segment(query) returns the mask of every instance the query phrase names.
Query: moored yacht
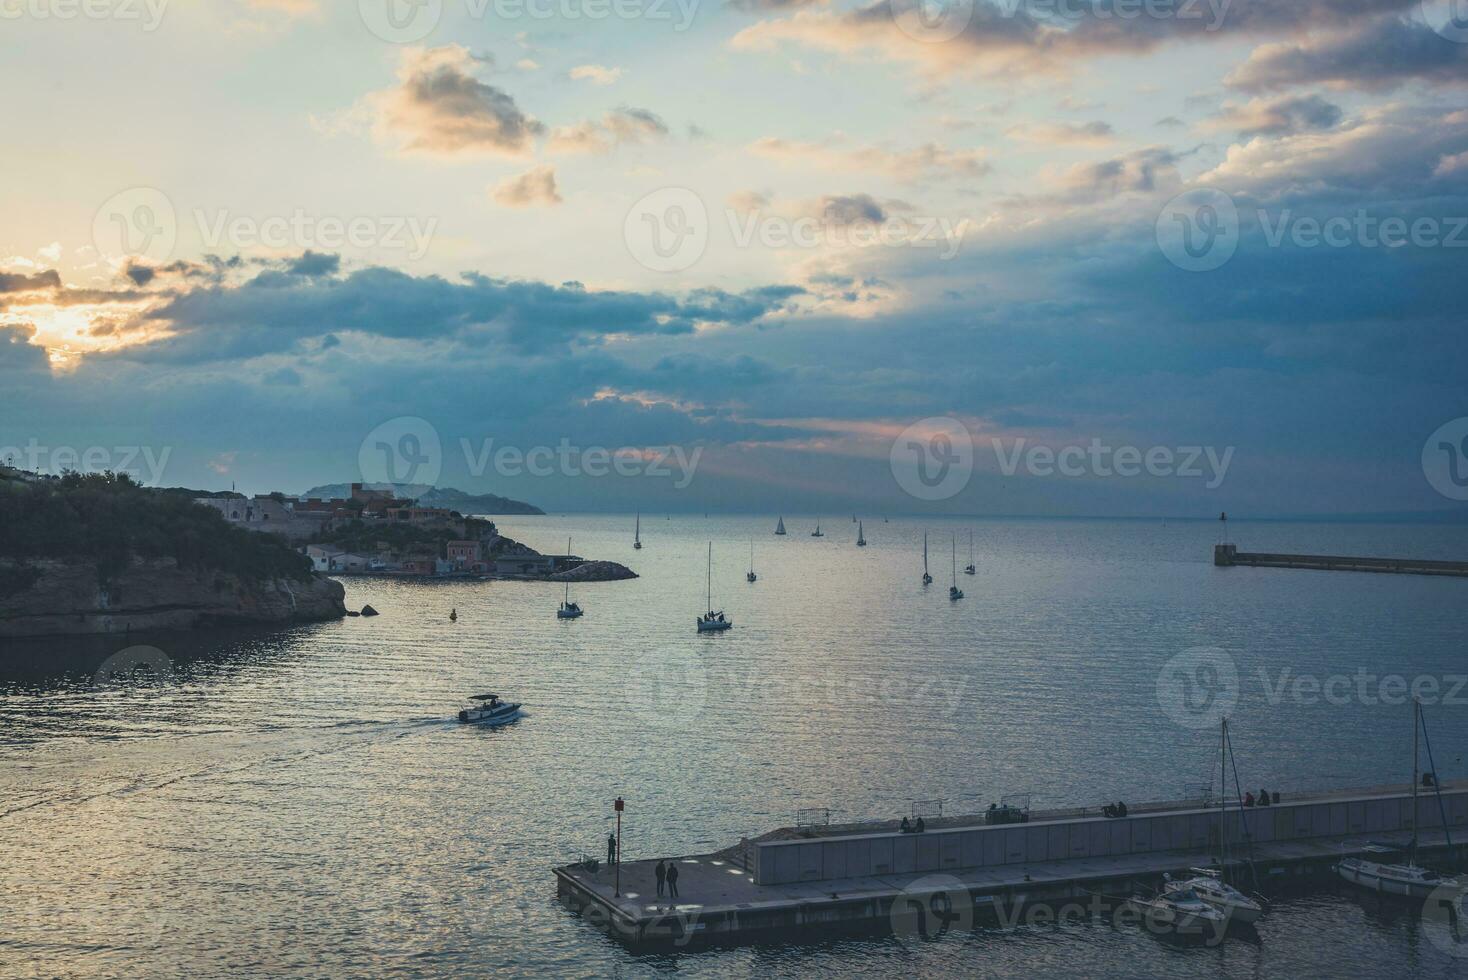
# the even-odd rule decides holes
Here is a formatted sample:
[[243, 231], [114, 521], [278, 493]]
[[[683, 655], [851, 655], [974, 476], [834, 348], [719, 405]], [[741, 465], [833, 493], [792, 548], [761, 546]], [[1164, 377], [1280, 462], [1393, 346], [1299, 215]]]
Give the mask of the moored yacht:
[[505, 703], [495, 694], [484, 694], [470, 697], [476, 704], [459, 712], [457, 718], [462, 723], [479, 723], [495, 726], [508, 723], [520, 717], [521, 703]]
[[1224, 913], [1231, 922], [1253, 923], [1262, 915], [1263, 909], [1261, 903], [1223, 881], [1215, 870], [1203, 868], [1190, 869], [1194, 876], [1184, 880], [1167, 880], [1163, 886], [1164, 895], [1190, 891], [1198, 898]]
[[1134, 896], [1126, 900], [1127, 906], [1140, 913], [1149, 928], [1182, 936], [1198, 936], [1215, 935], [1227, 925], [1227, 915], [1189, 889], [1180, 889], [1150, 898]]
[[[1345, 880], [1381, 893], [1423, 899], [1439, 894], [1461, 895], [1468, 887], [1468, 882], [1416, 865], [1417, 834], [1414, 820], [1413, 834], [1406, 848], [1407, 860], [1403, 863], [1392, 863], [1355, 857], [1342, 859], [1334, 869]], [[1426, 744], [1431, 787], [1440, 794], [1429, 740], [1426, 736], [1426, 726], [1421, 714], [1421, 700], [1413, 697], [1413, 753], [1411, 814], [1418, 813], [1419, 760], [1418, 749], [1420, 731]], [[1388, 846], [1373, 844], [1362, 849], [1369, 853], [1384, 856], [1399, 850]], [[1451, 834], [1444, 828], [1450, 853], [1452, 845]]]

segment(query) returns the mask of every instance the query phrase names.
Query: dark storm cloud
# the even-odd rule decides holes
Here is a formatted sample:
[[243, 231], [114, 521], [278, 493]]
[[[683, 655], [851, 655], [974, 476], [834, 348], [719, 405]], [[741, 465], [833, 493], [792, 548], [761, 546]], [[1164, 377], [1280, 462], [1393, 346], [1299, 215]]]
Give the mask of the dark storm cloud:
[[1468, 81], [1468, 45], [1447, 40], [1422, 23], [1388, 18], [1360, 25], [1348, 32], [1309, 38], [1300, 42], [1267, 45], [1255, 50], [1247, 61], [1230, 75], [1227, 83], [1245, 90], [1278, 89], [1304, 85], [1323, 84], [1367, 90], [1389, 89], [1414, 80], [1448, 83]]
[[47, 270], [33, 274], [0, 271], [0, 294], [18, 293], [57, 289], [61, 288], [61, 281], [58, 273], [54, 270]]
[[597, 344], [610, 335], [690, 334], [700, 321], [735, 326], [749, 324], [776, 310], [801, 291], [797, 286], [764, 287], [735, 294], [716, 289], [695, 290], [683, 299], [660, 293], [590, 292], [577, 283], [555, 285], [467, 274], [458, 282], [435, 276], [414, 277], [389, 268], [371, 267], [340, 278], [304, 278], [268, 269], [244, 287], [213, 286], [176, 294], [145, 315], [150, 319], [169, 322], [175, 336], [129, 352], [125, 356], [186, 362], [239, 360], [296, 350], [304, 342], [330, 334], [355, 333], [424, 342], [450, 339], [469, 346], [501, 345], [525, 352], [550, 350], [570, 344]]

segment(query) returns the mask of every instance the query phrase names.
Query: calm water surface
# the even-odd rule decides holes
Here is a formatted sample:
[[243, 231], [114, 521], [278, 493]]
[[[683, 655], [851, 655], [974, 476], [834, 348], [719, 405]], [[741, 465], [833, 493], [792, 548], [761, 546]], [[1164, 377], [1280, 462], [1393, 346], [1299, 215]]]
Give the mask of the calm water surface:
[[[1453, 692], [1464, 658], [1468, 580], [1212, 567], [1213, 523], [866, 520], [867, 549], [854, 548], [855, 525], [828, 515], [824, 540], [808, 537], [812, 518], [787, 516], [790, 536], [772, 537], [773, 518], [643, 517], [645, 550], [631, 550], [631, 517], [503, 518], [503, 531], [547, 552], [574, 536], [576, 553], [628, 563], [641, 579], [575, 587], [585, 619], [556, 621], [560, 586], [534, 583], [415, 584], [349, 579], [348, 605], [371, 602], [383, 615], [275, 633], [224, 633], [9, 643], [0, 654], [0, 976], [284, 975], [831, 976], [1468, 976], [1468, 948], [1441, 944], [1410, 911], [1338, 888], [1284, 897], [1253, 935], [1210, 949], [1179, 948], [1103, 923], [983, 932], [926, 945], [880, 937], [639, 957], [596, 934], [557, 904], [550, 866], [602, 848], [616, 795], [628, 799], [623, 845], [628, 858], [706, 851], [789, 822], [800, 807], [830, 807], [838, 819], [898, 816], [916, 800], [943, 800], [946, 812], [976, 810], [1004, 794], [1029, 791], [1040, 806], [1191, 796], [1210, 781], [1216, 737], [1159, 701], [1158, 678], [1171, 658], [1199, 645], [1222, 648], [1239, 677], [1234, 736], [1244, 782], [1285, 791], [1402, 781], [1410, 764], [1410, 708], [1383, 703], [1370, 676], [1426, 677], [1441, 685], [1427, 712], [1442, 774], [1468, 776], [1468, 690]], [[1243, 549], [1461, 558], [1468, 554], [1468, 528], [1246, 524], [1234, 530]], [[159, 647], [172, 662], [169, 681], [95, 685], [92, 677], [109, 656], [139, 641]], [[494, 732], [451, 721], [465, 695], [493, 689], [527, 704], [521, 722]], [[696, 636], [708, 541], [715, 541], [714, 600], [737, 624], [727, 635]], [[979, 574], [958, 577], [967, 599], [947, 602], [952, 534], [964, 565], [972, 527]], [[1295, 677], [1350, 677], [1344, 705], [1289, 687]], [[920, 588], [922, 529], [930, 529], [934, 586]], [[752, 538], [758, 583], [744, 582]]]

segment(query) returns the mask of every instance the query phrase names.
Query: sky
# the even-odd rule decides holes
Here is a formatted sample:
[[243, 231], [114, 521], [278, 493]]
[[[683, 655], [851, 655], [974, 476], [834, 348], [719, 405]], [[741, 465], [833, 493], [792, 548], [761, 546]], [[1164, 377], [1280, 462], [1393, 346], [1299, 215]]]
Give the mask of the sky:
[[321, 484], [392, 479], [503, 494], [556, 510], [1180, 516], [1464, 515], [1468, 498], [1468, 3], [1434, 0], [0, 0], [0, 80], [11, 93], [0, 177], [0, 459], [43, 470], [119, 468], [157, 485], [297, 493]]

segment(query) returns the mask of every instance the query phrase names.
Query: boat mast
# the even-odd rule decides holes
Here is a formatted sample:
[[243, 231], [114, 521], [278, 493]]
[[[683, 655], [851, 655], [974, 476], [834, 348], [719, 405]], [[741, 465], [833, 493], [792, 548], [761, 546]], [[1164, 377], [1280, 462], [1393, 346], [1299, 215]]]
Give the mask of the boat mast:
[[924, 549], [923, 554], [924, 572], [925, 576], [929, 574], [928, 557], [928, 535], [926, 531], [924, 533]]
[[1418, 784], [1419, 776], [1418, 735], [1420, 712], [1420, 702], [1414, 695], [1413, 702], [1413, 760], [1412, 783], [1412, 836], [1409, 847], [1408, 866], [1415, 866], [1415, 860], [1418, 836]]
[[708, 561], [706, 575], [706, 593], [707, 611], [712, 613], [711, 594], [711, 550], [712, 546], [710, 540], [708, 548]]
[[952, 572], [952, 587], [956, 590], [956, 535], [954, 535], [951, 540]]
[[640, 511], [636, 517], [635, 532], [634, 539], [635, 543], [640, 542]]
[[1227, 764], [1228, 720], [1225, 716], [1221, 721], [1220, 766], [1220, 876], [1223, 881], [1228, 881], [1227, 844], [1227, 788]]
[[[568, 576], [565, 583], [565, 604], [569, 607], [569, 590], [570, 580]], [[569, 574], [569, 562], [571, 554], [571, 538], [568, 536], [567, 557], [567, 571]]]

